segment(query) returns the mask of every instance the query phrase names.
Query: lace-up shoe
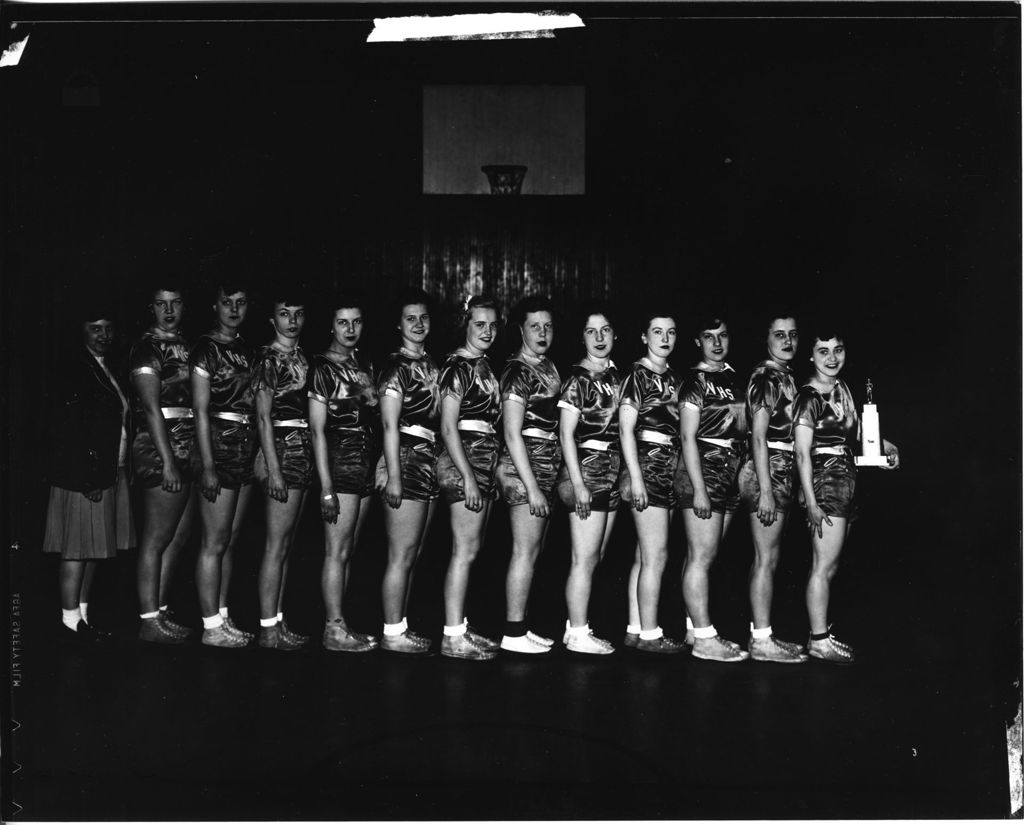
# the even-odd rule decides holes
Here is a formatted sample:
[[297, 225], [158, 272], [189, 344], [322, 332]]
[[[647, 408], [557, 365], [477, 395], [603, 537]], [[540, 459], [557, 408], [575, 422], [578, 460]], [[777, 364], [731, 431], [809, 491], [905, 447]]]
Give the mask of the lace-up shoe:
[[550, 653], [551, 647], [540, 642], [532, 640], [529, 633], [522, 636], [503, 636], [500, 645], [500, 649], [507, 652], [531, 655]]
[[484, 650], [496, 652], [500, 649], [500, 642], [477, 633], [471, 626], [466, 630], [466, 635], [479, 647]]
[[309, 641], [310, 637], [306, 635], [296, 633], [289, 628], [283, 619], [277, 625], [281, 631], [281, 635], [287, 639], [292, 643], [300, 647], [304, 646]]
[[850, 646], [840, 641], [830, 634], [827, 638], [818, 640], [809, 639], [808, 646], [808, 653], [810, 657], [826, 662], [843, 665], [848, 665], [853, 663], [855, 659], [855, 653]]
[[162, 644], [179, 645], [185, 643], [186, 639], [183, 635], [172, 633], [158, 617], [141, 620], [138, 637], [140, 641]]
[[173, 619], [173, 614], [168, 610], [160, 610], [157, 617], [164, 628], [171, 633], [185, 638], [189, 638], [194, 635], [194, 629], [179, 623]]
[[592, 631], [581, 633], [567, 631], [563, 640], [564, 644], [569, 651], [580, 654], [603, 655], [614, 653], [614, 648], [610, 642], [596, 637]]
[[384, 635], [381, 639], [380, 648], [389, 652], [413, 655], [430, 655], [430, 642], [423, 637], [416, 636], [408, 630], [398, 635]]
[[740, 662], [749, 658], [749, 654], [738, 645], [717, 635], [716, 636], [702, 639], [696, 637], [692, 651], [692, 657], [706, 660], [730, 663]]
[[228, 633], [242, 637], [247, 644], [255, 639], [255, 634], [242, 630], [236, 626], [230, 617], [223, 617], [223, 626]]
[[261, 627], [259, 633], [258, 642], [258, 646], [262, 648], [290, 652], [301, 649], [301, 645], [285, 636], [282, 630], [280, 623], [267, 627]]
[[554, 640], [540, 635], [529, 630], [526, 632], [526, 636], [530, 641], [548, 648], [554, 647]]
[[780, 663], [802, 663], [808, 660], [807, 655], [795, 651], [791, 648], [797, 645], [784, 645], [772, 636], [766, 638], [758, 639], [750, 637], [748, 647], [751, 659], [756, 661]]
[[326, 623], [322, 639], [323, 646], [327, 651], [362, 653], [372, 651], [377, 646], [366, 641], [361, 634], [356, 634], [347, 628], [340, 618]]
[[202, 645], [225, 648], [243, 648], [248, 645], [248, 641], [239, 634], [230, 632], [224, 623], [216, 628], [210, 628], [204, 629], [201, 640]]
[[678, 642], [664, 635], [658, 638], [646, 640], [638, 637], [638, 641], [636, 646], [636, 650], [645, 654], [670, 655], [685, 653], [687, 649], [686, 645]]
[[442, 640], [440, 654], [447, 657], [467, 660], [484, 661], [493, 659], [497, 654], [492, 650], [485, 650], [474, 641], [467, 632], [457, 636], [451, 636], [445, 635]]

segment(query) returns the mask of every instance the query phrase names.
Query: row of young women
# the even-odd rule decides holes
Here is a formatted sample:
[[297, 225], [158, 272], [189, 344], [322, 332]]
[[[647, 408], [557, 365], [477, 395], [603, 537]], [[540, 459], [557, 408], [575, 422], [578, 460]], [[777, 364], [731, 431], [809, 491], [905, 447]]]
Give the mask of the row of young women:
[[[286, 626], [282, 608], [288, 553], [307, 491], [318, 477], [326, 546], [321, 583], [326, 615], [322, 644], [329, 651], [428, 654], [433, 642], [408, 626], [406, 610], [414, 566], [441, 494], [448, 503], [454, 545], [445, 580], [442, 656], [487, 661], [502, 651], [546, 655], [555, 642], [532, 631], [527, 620], [530, 588], [556, 493], [569, 511], [572, 558], [566, 588], [568, 618], [562, 642], [571, 652], [600, 655], [614, 652], [613, 644], [594, 635], [587, 620], [592, 577], [608, 543], [621, 500], [631, 509], [639, 542], [628, 582], [629, 620], [621, 644], [649, 654], [680, 654], [718, 661], [853, 662], [853, 650], [828, 632], [829, 589], [854, 512], [856, 412], [850, 391], [839, 377], [846, 358], [843, 337], [829, 330], [815, 336], [811, 356], [813, 375], [798, 391], [790, 368], [799, 340], [793, 317], [768, 318], [766, 357], [743, 387], [728, 363], [728, 325], [718, 317], [702, 322], [693, 339], [701, 360], [683, 375], [667, 363], [678, 342], [675, 320], [660, 310], [649, 314], [639, 335], [646, 352], [625, 372], [610, 359], [617, 338], [608, 309], [593, 306], [580, 330], [584, 353], [563, 382], [548, 355], [554, 334], [551, 306], [541, 297], [521, 300], [512, 319], [523, 340], [498, 377], [487, 358], [500, 323], [498, 304], [480, 296], [467, 300], [461, 321], [465, 342], [438, 367], [424, 348], [431, 329], [431, 298], [418, 289], [402, 295], [396, 306], [401, 345], [378, 370], [358, 354], [364, 314], [358, 301], [339, 297], [332, 305], [330, 346], [309, 361], [297, 343], [306, 318], [302, 299], [282, 293], [272, 303], [273, 342], [254, 354], [238, 333], [249, 308], [245, 289], [225, 283], [217, 291], [214, 328], [189, 348], [180, 333], [184, 304], [179, 288], [159, 288], [152, 295], [153, 326], [132, 349], [129, 365], [139, 424], [132, 446], [134, 481], [144, 489], [138, 576], [143, 641], [180, 644], [190, 632], [166, 611], [170, 575], [198, 507], [202, 536], [196, 573], [205, 645], [239, 649], [254, 639], [233, 623], [226, 602], [239, 523], [258, 482], [265, 495], [267, 535], [259, 573], [260, 647], [295, 651], [308, 640]], [[720, 543], [742, 499], [749, 509], [756, 551], [749, 584], [752, 618], [748, 649], [719, 636], [710, 618], [707, 580]], [[806, 647], [774, 637], [770, 621], [774, 572], [786, 517], [800, 489], [814, 548], [806, 595], [811, 635]], [[493, 502], [500, 496], [509, 507], [513, 546], [505, 583], [506, 621], [501, 640], [487, 638], [470, 627], [464, 611], [471, 566], [483, 543]], [[376, 488], [384, 500], [388, 555], [382, 586], [384, 625], [379, 637], [349, 628], [343, 610], [350, 561]], [[680, 508], [688, 545], [682, 580], [688, 627], [683, 643], [668, 638], [659, 626], [658, 609], [671, 517]], [[898, 466], [898, 450], [886, 441], [890, 466]]]

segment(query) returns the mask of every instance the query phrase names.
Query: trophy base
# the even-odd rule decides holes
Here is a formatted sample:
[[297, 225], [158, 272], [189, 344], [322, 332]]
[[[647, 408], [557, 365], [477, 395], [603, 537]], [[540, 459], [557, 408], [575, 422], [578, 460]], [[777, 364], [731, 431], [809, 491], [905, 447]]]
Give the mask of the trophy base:
[[879, 456], [855, 456], [855, 462], [856, 466], [888, 466], [888, 458], [884, 455]]

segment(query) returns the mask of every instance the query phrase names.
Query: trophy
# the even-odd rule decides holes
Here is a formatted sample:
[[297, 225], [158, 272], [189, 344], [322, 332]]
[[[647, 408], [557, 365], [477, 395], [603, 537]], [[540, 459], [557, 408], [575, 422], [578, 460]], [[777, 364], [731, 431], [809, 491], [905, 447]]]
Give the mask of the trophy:
[[861, 419], [861, 455], [855, 457], [856, 466], [888, 466], [888, 457], [882, 453], [882, 440], [880, 434], [880, 427], [878, 410], [873, 400], [873, 386], [869, 378], [866, 387], [866, 402], [863, 407]]

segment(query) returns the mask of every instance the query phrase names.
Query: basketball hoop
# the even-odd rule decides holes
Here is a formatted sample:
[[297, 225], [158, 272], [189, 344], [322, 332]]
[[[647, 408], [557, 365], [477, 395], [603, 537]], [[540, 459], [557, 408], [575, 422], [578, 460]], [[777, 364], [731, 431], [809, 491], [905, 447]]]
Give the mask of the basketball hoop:
[[527, 169], [527, 166], [521, 165], [485, 165], [480, 168], [487, 176], [491, 189], [491, 195], [519, 195]]

